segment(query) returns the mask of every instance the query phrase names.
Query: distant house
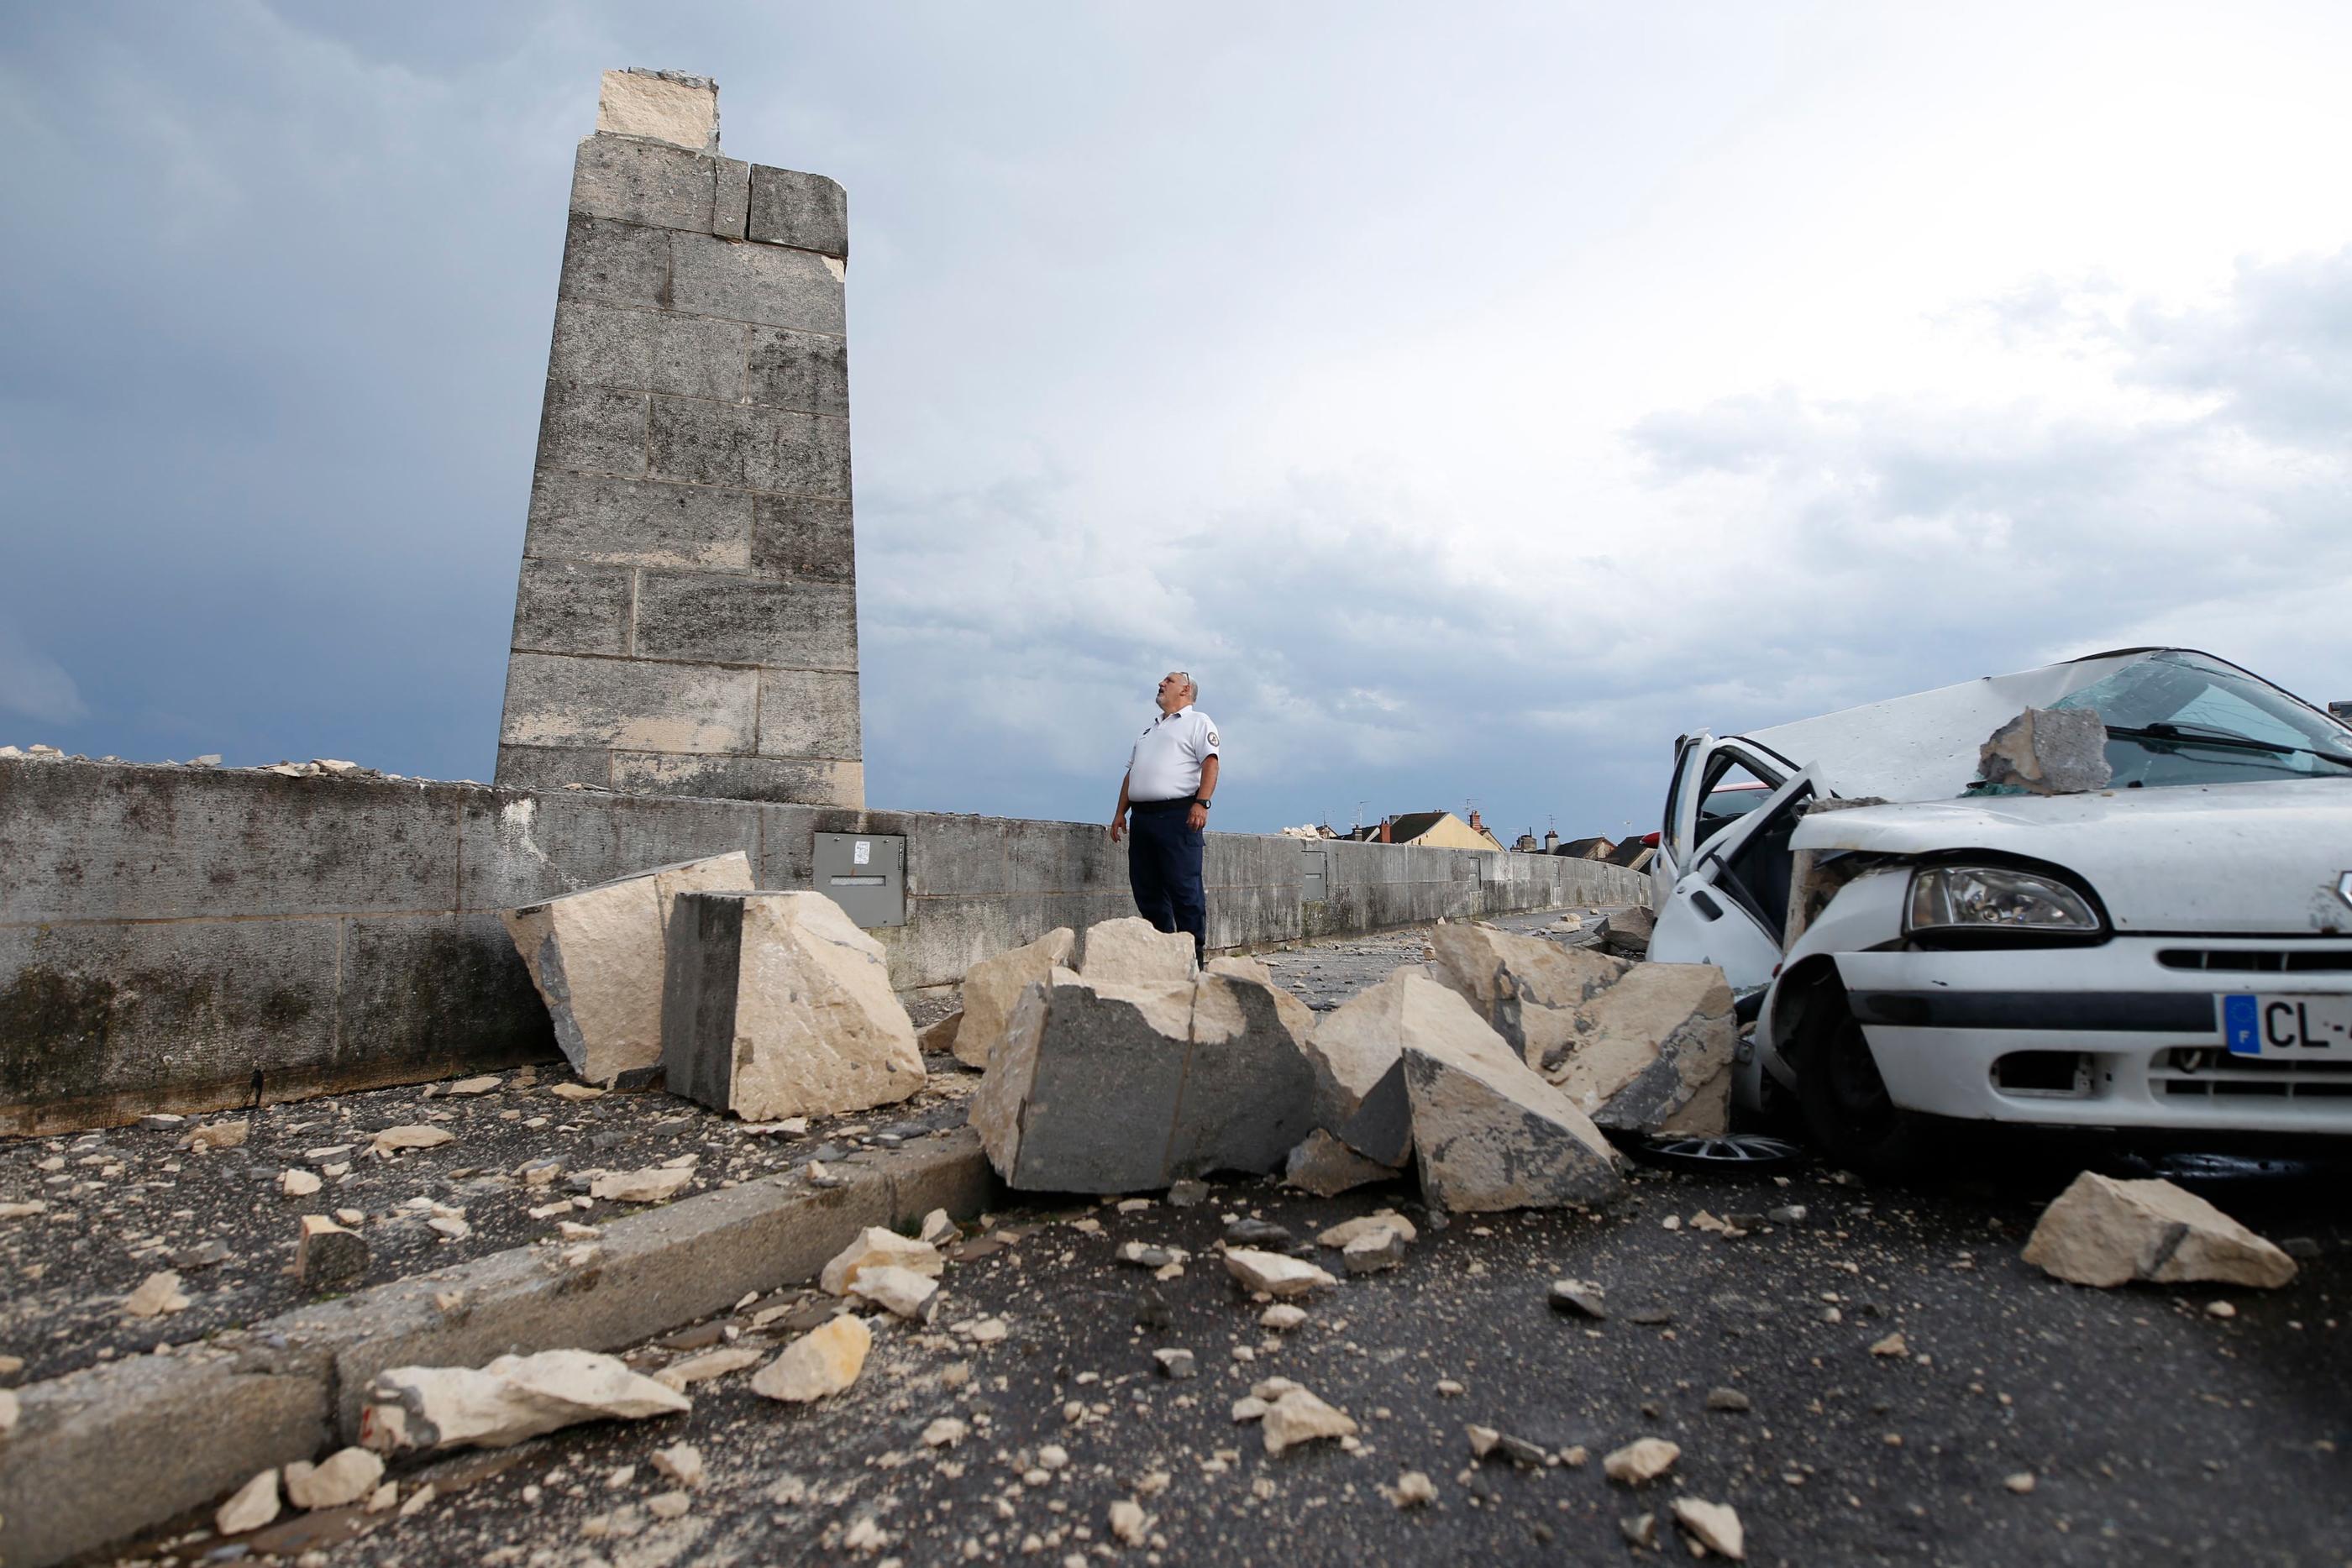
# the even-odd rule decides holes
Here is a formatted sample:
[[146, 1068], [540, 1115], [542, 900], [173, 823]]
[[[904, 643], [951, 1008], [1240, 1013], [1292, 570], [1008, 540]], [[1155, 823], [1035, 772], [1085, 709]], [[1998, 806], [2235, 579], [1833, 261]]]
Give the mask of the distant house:
[[1615, 841], [1604, 836], [1595, 836], [1561, 841], [1552, 852], [1562, 857], [1604, 861], [1611, 859], [1617, 848]]
[[1383, 824], [1388, 833], [1388, 841], [1443, 848], [1475, 850], [1500, 850], [1505, 846], [1485, 828], [1479, 812], [1474, 810], [1467, 822], [1444, 810], [1409, 813], [1391, 818]]

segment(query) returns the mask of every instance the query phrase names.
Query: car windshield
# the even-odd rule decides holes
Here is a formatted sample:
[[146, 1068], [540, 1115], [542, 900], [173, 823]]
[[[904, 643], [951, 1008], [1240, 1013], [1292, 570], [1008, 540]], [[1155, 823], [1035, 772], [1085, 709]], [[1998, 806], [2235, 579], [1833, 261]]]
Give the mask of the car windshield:
[[2095, 710], [2110, 732], [2107, 753], [2116, 788], [2219, 783], [2293, 778], [2352, 777], [2352, 730], [2245, 672], [2191, 653], [2167, 651], [2152, 654], [2051, 705], [2057, 709]]

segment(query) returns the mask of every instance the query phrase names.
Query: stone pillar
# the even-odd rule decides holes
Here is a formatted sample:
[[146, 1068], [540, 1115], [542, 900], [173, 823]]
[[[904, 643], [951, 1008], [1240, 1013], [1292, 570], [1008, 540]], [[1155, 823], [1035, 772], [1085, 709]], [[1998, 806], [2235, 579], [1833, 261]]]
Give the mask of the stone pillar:
[[531, 789], [578, 783], [626, 791], [863, 807], [844, 293], [847, 249], [845, 193], [831, 179], [733, 161], [719, 154], [716, 84], [671, 73], [607, 72], [596, 132], [579, 144], [510, 652], [496, 779]]

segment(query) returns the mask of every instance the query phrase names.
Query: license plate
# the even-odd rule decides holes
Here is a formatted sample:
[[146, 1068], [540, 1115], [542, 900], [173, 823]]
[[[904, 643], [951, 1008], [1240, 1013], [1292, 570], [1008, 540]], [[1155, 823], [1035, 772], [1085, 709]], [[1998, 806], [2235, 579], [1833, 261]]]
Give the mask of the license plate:
[[2241, 994], [2223, 994], [2220, 998], [2226, 1048], [2232, 1055], [2275, 1060], [2352, 1060], [2352, 995]]

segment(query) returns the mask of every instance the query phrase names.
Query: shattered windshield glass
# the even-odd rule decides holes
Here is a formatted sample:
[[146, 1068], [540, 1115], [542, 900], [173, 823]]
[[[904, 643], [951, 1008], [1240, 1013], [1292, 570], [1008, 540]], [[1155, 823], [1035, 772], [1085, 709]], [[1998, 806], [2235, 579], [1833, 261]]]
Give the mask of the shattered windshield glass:
[[2352, 778], [2352, 731], [2247, 673], [2194, 653], [2167, 650], [2155, 653], [2050, 705], [2054, 708], [2095, 710], [2110, 732], [2106, 751], [2116, 788], [2203, 784], [2325, 776]]

